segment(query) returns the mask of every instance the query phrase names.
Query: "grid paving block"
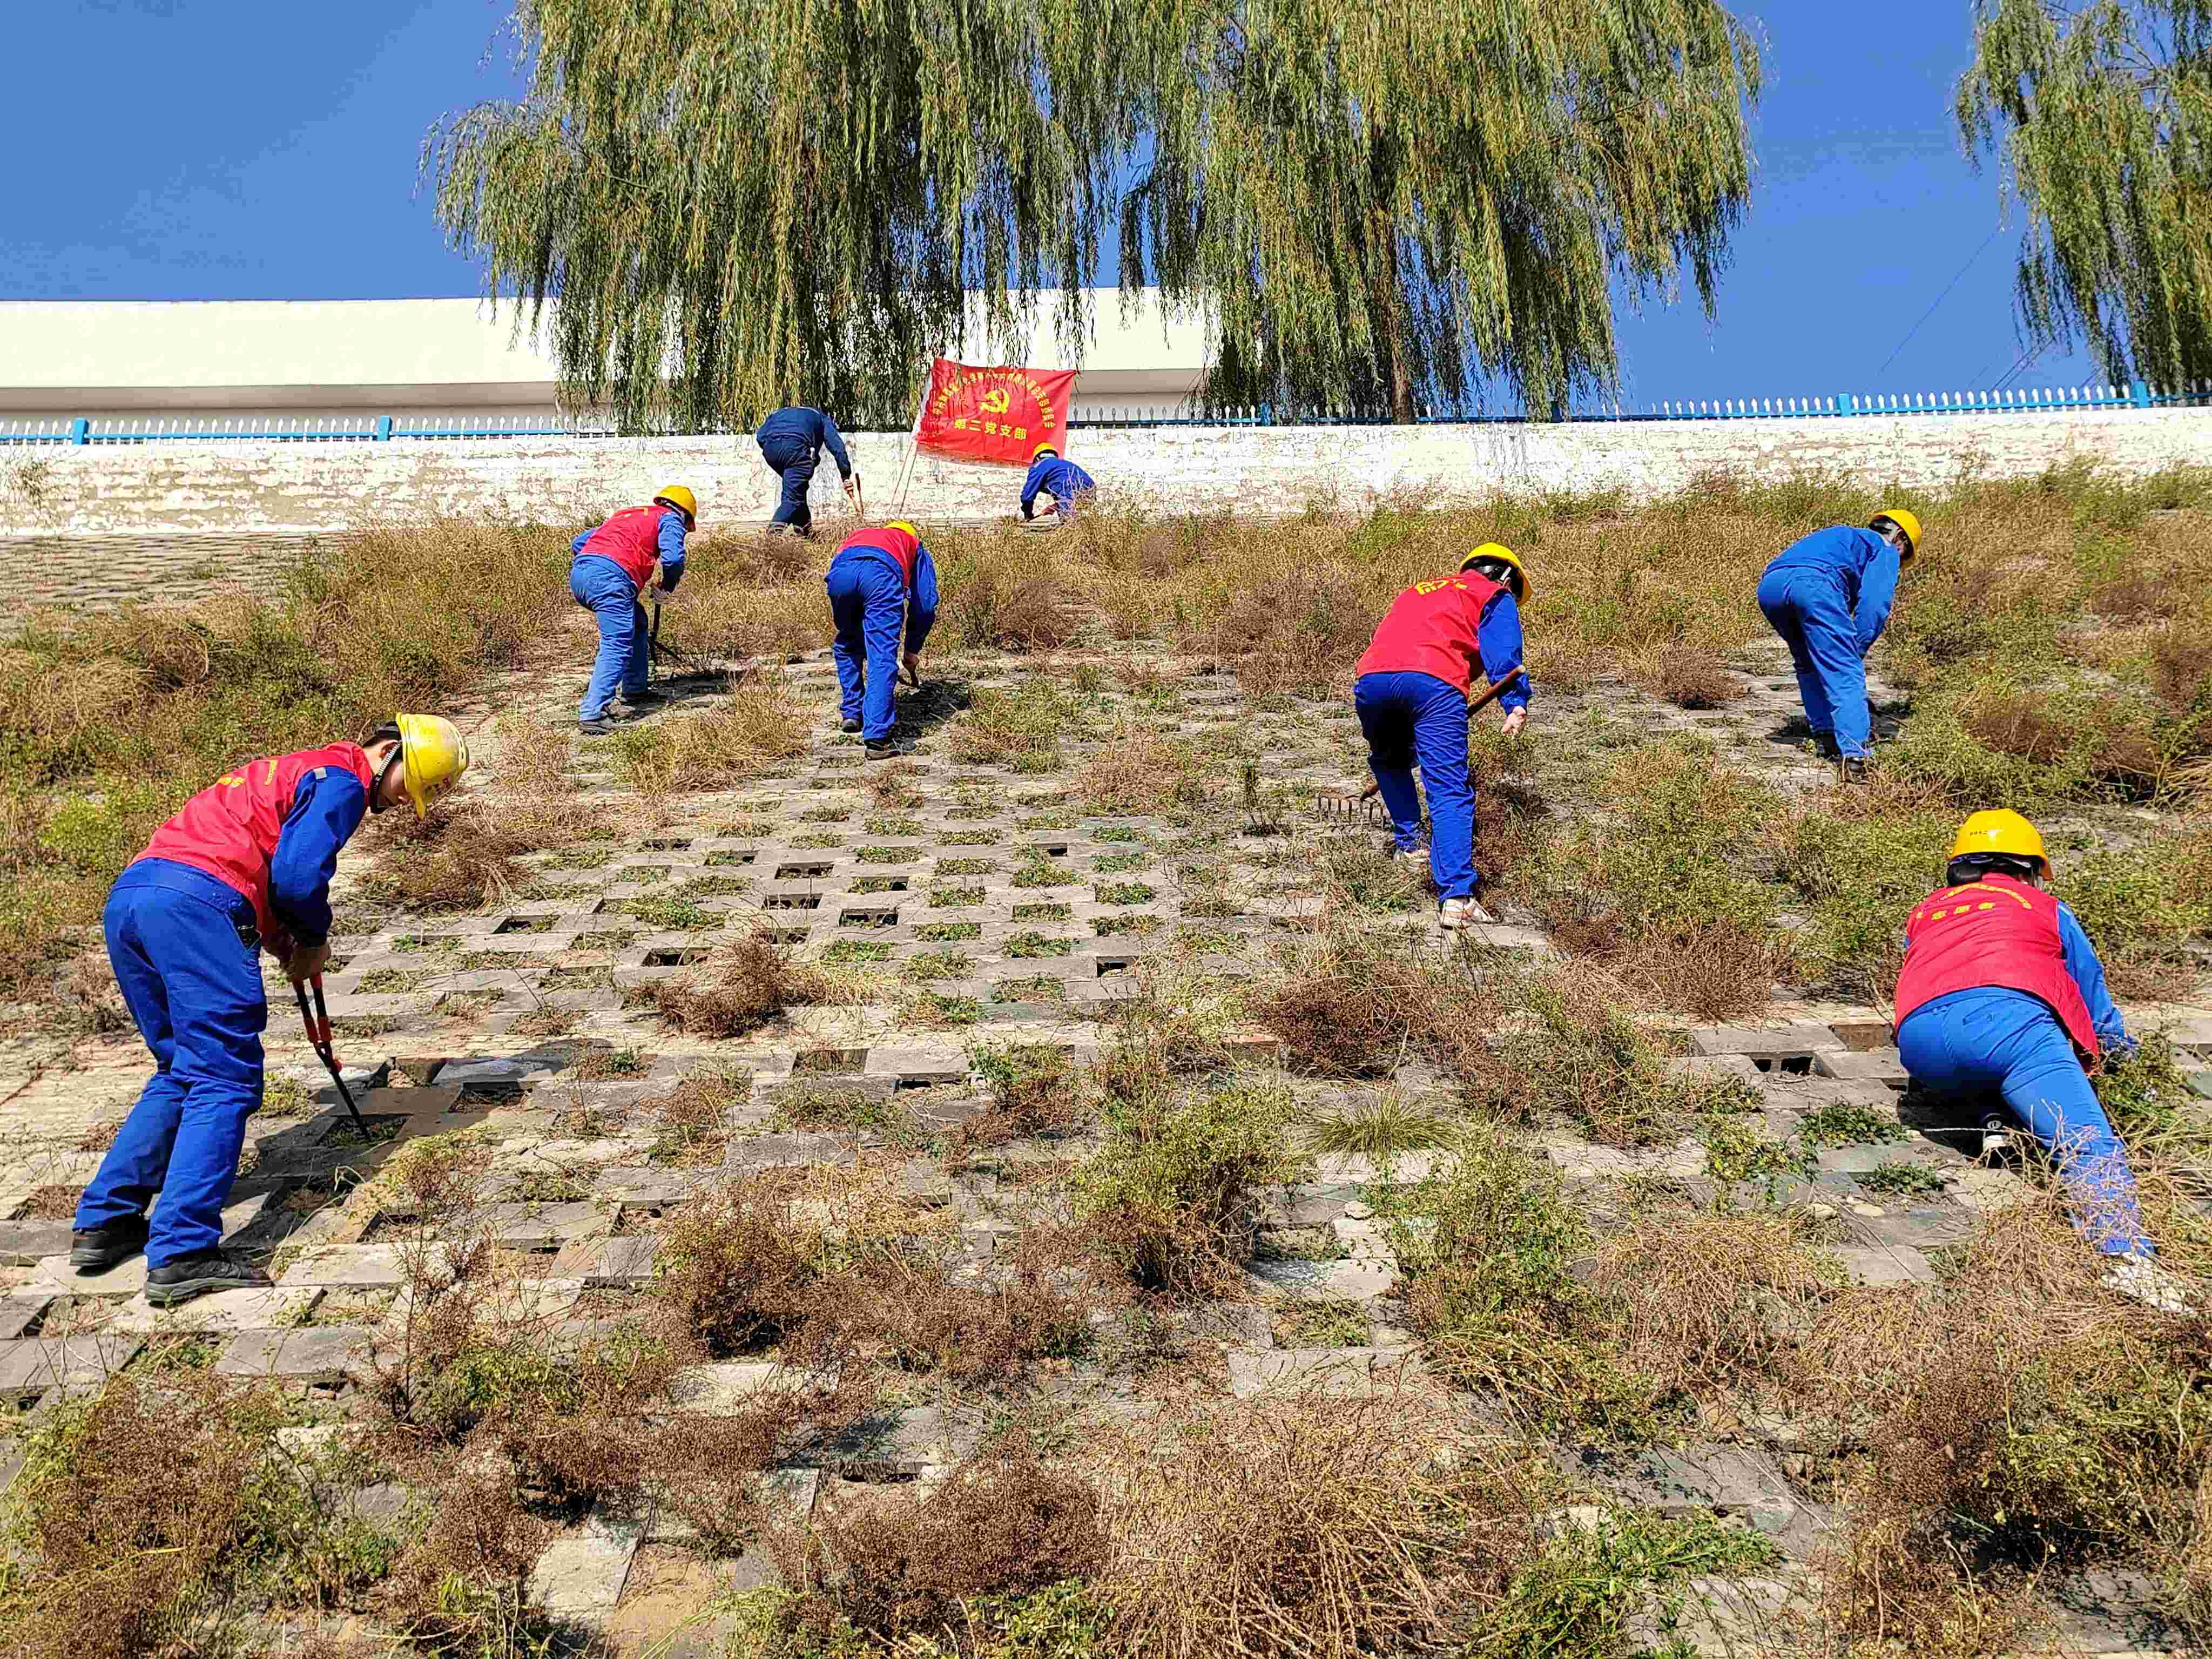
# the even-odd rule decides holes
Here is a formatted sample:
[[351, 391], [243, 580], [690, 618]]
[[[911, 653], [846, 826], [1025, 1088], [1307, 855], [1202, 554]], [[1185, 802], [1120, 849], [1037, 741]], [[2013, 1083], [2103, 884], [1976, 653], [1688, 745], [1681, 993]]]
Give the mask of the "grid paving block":
[[371, 1360], [372, 1336], [359, 1326], [248, 1330], [234, 1337], [215, 1364], [217, 1375], [295, 1380], [330, 1386], [343, 1382], [349, 1372], [360, 1372]]
[[58, 1255], [65, 1258], [70, 1244], [71, 1224], [67, 1220], [0, 1222], [0, 1267], [33, 1267], [46, 1258]]
[[157, 1307], [147, 1302], [142, 1293], [122, 1304], [108, 1324], [109, 1330], [128, 1334], [220, 1334], [291, 1326], [307, 1315], [323, 1292], [319, 1287], [241, 1289], [214, 1291], [169, 1307]]
[[1378, 1161], [1358, 1153], [1322, 1153], [1314, 1159], [1316, 1183], [1359, 1185], [1382, 1181], [1415, 1185], [1431, 1177], [1448, 1175], [1457, 1164], [1457, 1155], [1447, 1151], [1409, 1151]]
[[1793, 1648], [1793, 1632], [1806, 1627], [1816, 1613], [1807, 1584], [1784, 1577], [1701, 1577], [1684, 1580], [1678, 1589], [1632, 1616], [1623, 1630], [1624, 1650], [1692, 1654], [1701, 1659], [1747, 1659]]
[[1225, 1355], [1232, 1391], [1238, 1399], [1249, 1399], [1268, 1394], [1352, 1397], [1397, 1393], [1422, 1381], [1419, 1358], [1413, 1347], [1365, 1347], [1326, 1349], [1259, 1350], [1231, 1349]]
[[585, 1271], [586, 1288], [634, 1288], [651, 1281], [658, 1241], [648, 1235], [629, 1235], [606, 1239], [599, 1248], [598, 1264]]
[[54, 1388], [74, 1389], [94, 1388], [125, 1366], [143, 1346], [137, 1336], [105, 1330], [100, 1333], [56, 1339], [22, 1339], [0, 1343], [0, 1398], [25, 1400]]
[[852, 1145], [846, 1138], [832, 1133], [769, 1133], [732, 1141], [723, 1166], [729, 1171], [850, 1163], [854, 1156]]
[[913, 1476], [965, 1461], [981, 1445], [986, 1425], [983, 1413], [955, 1408], [922, 1407], [871, 1415], [824, 1442], [818, 1449], [817, 1462], [850, 1474], [881, 1477]]
[[605, 1214], [587, 1200], [541, 1203], [502, 1203], [489, 1206], [483, 1218], [498, 1246], [509, 1249], [535, 1251], [556, 1249], [603, 1221]]
[[44, 1313], [53, 1299], [50, 1295], [40, 1294], [0, 1297], [0, 1342], [21, 1339]]
[[1697, 1083], [1717, 1084], [1735, 1081], [1758, 1089], [1767, 1078], [1747, 1056], [1738, 1053], [1713, 1055], [1698, 1055], [1673, 1058], [1664, 1062], [1668, 1075]]
[[1364, 1259], [1322, 1262], [1292, 1260], [1255, 1263], [1248, 1268], [1248, 1279], [1263, 1291], [1270, 1291], [1295, 1301], [1370, 1300], [1389, 1291], [1395, 1280], [1395, 1265], [1384, 1260]]
[[399, 1248], [389, 1245], [331, 1244], [308, 1251], [292, 1263], [277, 1281], [282, 1288], [323, 1287], [393, 1288], [404, 1282], [407, 1275]]
[[835, 1388], [838, 1376], [835, 1371], [817, 1371], [769, 1361], [737, 1361], [688, 1366], [674, 1373], [667, 1385], [667, 1396], [678, 1412], [702, 1415], [729, 1415], [739, 1411], [763, 1392], [802, 1392]]
[[436, 1087], [458, 1089], [483, 1085], [529, 1085], [572, 1066], [575, 1057], [564, 1052], [526, 1054], [514, 1056], [454, 1059], [443, 1061], [434, 1071], [431, 1080]]
[[1855, 1240], [1872, 1247], [1907, 1247], [1923, 1253], [1963, 1243], [1974, 1230], [1973, 1213], [1961, 1206], [1947, 1200], [1939, 1203], [1919, 1203], [1904, 1210], [1885, 1204], [1883, 1215], [1869, 1218], [1848, 1210], [1842, 1212], [1844, 1222]]
[[556, 1537], [541, 1554], [529, 1578], [528, 1596], [557, 1622], [585, 1629], [598, 1629], [619, 1601], [633, 1559], [646, 1534], [642, 1518], [617, 1518], [597, 1510], [581, 1524]]
[[1693, 1029], [1690, 1035], [1698, 1053], [1704, 1055], [1744, 1054], [1754, 1060], [1772, 1061], [1843, 1049], [1844, 1046], [1828, 1025], [1799, 1022], [1780, 1026], [1760, 1028], [1725, 1027]]
[[1832, 1252], [1842, 1263], [1854, 1284], [1871, 1288], [1888, 1288], [1934, 1282], [1936, 1273], [1923, 1250], [1908, 1246], [1862, 1247], [1837, 1247]]

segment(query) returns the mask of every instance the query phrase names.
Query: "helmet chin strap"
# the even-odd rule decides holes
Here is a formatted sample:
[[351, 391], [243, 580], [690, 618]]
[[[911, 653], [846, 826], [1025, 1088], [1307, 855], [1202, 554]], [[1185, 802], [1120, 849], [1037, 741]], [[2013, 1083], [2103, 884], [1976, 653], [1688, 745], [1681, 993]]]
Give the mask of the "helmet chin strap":
[[393, 768], [404, 764], [404, 747], [402, 741], [394, 738], [391, 754], [378, 772], [370, 793], [370, 807], [372, 811], [381, 811], [385, 806], [385, 783]]

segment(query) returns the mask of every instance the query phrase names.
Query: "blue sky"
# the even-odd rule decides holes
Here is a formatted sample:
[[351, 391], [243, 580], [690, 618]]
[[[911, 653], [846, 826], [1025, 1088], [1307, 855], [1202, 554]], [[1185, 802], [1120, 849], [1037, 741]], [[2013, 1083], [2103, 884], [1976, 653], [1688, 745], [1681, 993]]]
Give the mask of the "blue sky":
[[[17, 72], [0, 107], [0, 137], [15, 163], [0, 172], [0, 299], [380, 297], [473, 294], [477, 272], [444, 246], [416, 181], [422, 133], [439, 114], [517, 90], [504, 0], [388, 0], [384, 5], [337, 6], [264, 0], [50, 0], [17, 7], [7, 30]], [[1950, 90], [1969, 53], [1967, 0], [1739, 0], [1765, 38], [1769, 82], [1755, 137], [1762, 167], [1711, 326], [1692, 302], [1620, 318], [1630, 400], [1968, 389], [1992, 385], [2019, 356], [2010, 290], [2020, 218], [2000, 234], [1997, 177], [1973, 173], [1960, 152], [1949, 114]], [[2054, 350], [2024, 374], [2021, 385], [2078, 384], [2095, 376], [2087, 360]], [[1966, 272], [1894, 361], [1886, 362], [1964, 265]]]

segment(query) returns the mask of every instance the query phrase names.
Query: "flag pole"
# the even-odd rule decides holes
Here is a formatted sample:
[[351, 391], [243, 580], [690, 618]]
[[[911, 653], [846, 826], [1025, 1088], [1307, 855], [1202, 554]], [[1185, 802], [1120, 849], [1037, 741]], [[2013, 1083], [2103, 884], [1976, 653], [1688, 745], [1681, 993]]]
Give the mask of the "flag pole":
[[919, 432], [933, 381], [933, 374], [932, 380], [926, 382], [921, 394], [909, 434], [909, 451], [901, 471], [897, 499], [894, 512], [895, 517], [903, 514], [910, 475], [917, 457]]

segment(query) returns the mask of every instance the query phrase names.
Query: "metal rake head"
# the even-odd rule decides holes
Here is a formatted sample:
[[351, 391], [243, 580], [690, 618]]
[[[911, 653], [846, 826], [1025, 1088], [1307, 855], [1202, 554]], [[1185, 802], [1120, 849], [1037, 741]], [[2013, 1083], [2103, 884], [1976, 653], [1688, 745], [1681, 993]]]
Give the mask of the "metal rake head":
[[1379, 825], [1384, 821], [1379, 800], [1358, 794], [1323, 793], [1316, 797], [1314, 809], [1318, 816], [1333, 822], [1352, 824]]

